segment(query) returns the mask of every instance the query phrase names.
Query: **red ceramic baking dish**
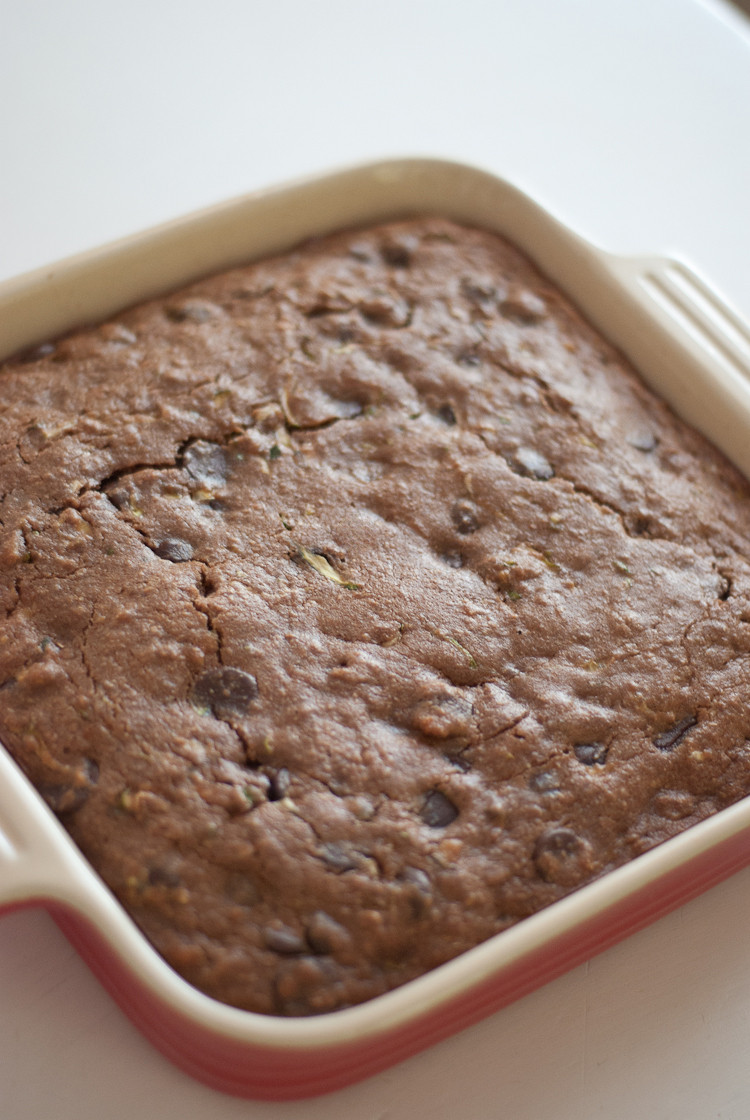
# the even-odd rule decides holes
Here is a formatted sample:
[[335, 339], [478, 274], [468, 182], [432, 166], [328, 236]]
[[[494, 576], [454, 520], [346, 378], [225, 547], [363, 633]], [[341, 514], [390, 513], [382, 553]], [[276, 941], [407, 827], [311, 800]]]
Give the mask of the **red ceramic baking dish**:
[[[750, 798], [738, 803], [417, 980], [359, 1006], [311, 1018], [293, 1019], [258, 1015], [220, 1004], [187, 985], [154, 951], [5, 752], [0, 747], [0, 909], [45, 906], [127, 1014], [164, 1054], [193, 1076], [214, 1087], [241, 1096], [272, 1099], [296, 1098], [330, 1091], [370, 1075], [491, 1013], [619, 940], [750, 862]], [[485, 172], [452, 163], [428, 160], [404, 160], [364, 166], [238, 199], [0, 286], [0, 358], [214, 271], [282, 251], [311, 236], [412, 214], [437, 214], [497, 231], [515, 242], [635, 364], [647, 382], [689, 422], [700, 429], [746, 473], [750, 474], [750, 331], [693, 272], [674, 260], [617, 258], [588, 245], [515, 188]]]

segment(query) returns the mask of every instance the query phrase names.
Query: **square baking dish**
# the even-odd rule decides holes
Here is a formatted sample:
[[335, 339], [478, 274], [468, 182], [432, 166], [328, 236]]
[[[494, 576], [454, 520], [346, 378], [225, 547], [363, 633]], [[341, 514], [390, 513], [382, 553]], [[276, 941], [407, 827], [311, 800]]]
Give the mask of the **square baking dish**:
[[[310, 1019], [265, 1017], [221, 1004], [193, 989], [162, 961], [104, 885], [5, 751], [0, 747], [0, 909], [45, 906], [122, 1008], [156, 1047], [188, 1073], [215, 1088], [242, 1096], [270, 1099], [298, 1098], [330, 1091], [366, 1077], [471, 1024], [576, 965], [750, 863], [750, 798], [739, 802], [426, 975], [365, 1004]], [[0, 285], [0, 358], [214, 272], [288, 249], [311, 236], [411, 215], [436, 214], [499, 232], [523, 250], [605, 336], [628, 356], [650, 386], [750, 476], [750, 331], [702, 280], [678, 261], [616, 258], [582, 241], [516, 188], [481, 170], [436, 160], [400, 160], [363, 166], [242, 198]]]

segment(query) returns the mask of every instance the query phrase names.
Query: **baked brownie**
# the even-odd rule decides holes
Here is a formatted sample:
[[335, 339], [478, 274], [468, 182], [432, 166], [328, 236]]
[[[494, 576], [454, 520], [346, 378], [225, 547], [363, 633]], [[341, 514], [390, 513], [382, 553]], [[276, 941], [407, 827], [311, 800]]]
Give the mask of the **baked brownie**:
[[492, 234], [429, 219], [337, 235], [201, 283], [5, 364], [2, 371], [0, 738], [165, 960], [200, 989], [237, 1007], [287, 1015], [324, 1012], [365, 1000], [423, 973], [750, 792], [750, 507], [748, 486], [723, 458], [646, 389], [623, 360], [517, 251]]

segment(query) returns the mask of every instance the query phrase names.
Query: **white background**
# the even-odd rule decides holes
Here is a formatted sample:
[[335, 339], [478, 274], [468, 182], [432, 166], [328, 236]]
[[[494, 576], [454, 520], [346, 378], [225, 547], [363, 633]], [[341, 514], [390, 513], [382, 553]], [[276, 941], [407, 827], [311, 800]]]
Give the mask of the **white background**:
[[[127, 5], [109, 0], [0, 0], [0, 280], [215, 201], [290, 177], [377, 156], [440, 155], [479, 164], [516, 182], [587, 238], [616, 251], [676, 252], [699, 268], [750, 318], [750, 23], [719, 0], [322, 0], [131, 0]], [[170, 1066], [138, 1035], [104, 994], [44, 913], [28, 911], [0, 919], [0, 1120], [235, 1120], [521, 1120], [746, 1119], [750, 1114], [750, 870], [640, 934], [471, 1030], [355, 1088], [312, 1102], [277, 1105], [238, 1101], [204, 1088]]]

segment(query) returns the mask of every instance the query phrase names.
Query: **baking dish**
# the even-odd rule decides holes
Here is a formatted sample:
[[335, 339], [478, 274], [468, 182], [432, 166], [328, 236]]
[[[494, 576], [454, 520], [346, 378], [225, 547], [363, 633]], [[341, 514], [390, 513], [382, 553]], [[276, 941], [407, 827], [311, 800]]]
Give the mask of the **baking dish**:
[[[0, 751], [0, 906], [46, 905], [126, 1011], [159, 1048], [187, 1070], [215, 1087], [250, 1096], [283, 1098], [323, 1092], [356, 1080], [474, 1021], [617, 940], [750, 860], [750, 807], [740, 803], [419, 980], [362, 1006], [308, 1020], [273, 1019], [219, 1005], [186, 985], [155, 954], [79, 854], [51, 814], [8, 759]], [[4, 315], [0, 353], [9, 353], [220, 268], [289, 247], [309, 235], [417, 212], [435, 212], [505, 233], [527, 253], [637, 365], [654, 388], [750, 473], [746, 434], [750, 423], [750, 338], [740, 319], [725, 309], [709, 289], [680, 264], [655, 260], [621, 261], [588, 246], [514, 188], [480, 171], [436, 161], [403, 161], [363, 167], [234, 202], [4, 286], [0, 291]]]

